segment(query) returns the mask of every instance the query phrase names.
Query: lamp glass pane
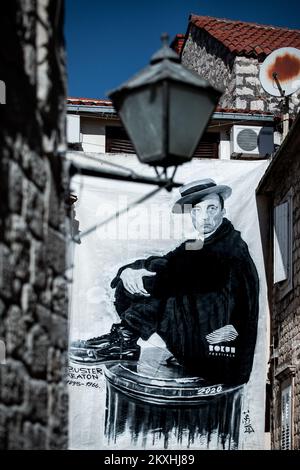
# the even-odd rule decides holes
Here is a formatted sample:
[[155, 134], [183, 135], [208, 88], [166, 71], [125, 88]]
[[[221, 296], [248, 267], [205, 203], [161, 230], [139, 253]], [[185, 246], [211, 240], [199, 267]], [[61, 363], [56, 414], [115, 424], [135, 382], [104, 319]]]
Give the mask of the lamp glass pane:
[[173, 82], [170, 87], [169, 95], [170, 105], [169, 138], [169, 153], [176, 156], [189, 157], [191, 158], [204, 131], [215, 107], [215, 103], [206, 89], [202, 90], [192, 86], [182, 85]]

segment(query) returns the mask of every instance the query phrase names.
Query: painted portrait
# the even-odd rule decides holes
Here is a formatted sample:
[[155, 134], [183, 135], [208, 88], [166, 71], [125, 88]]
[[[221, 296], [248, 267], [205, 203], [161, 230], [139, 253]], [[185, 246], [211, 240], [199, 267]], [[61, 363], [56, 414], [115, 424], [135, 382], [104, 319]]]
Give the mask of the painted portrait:
[[[208, 173], [208, 178], [188, 179], [168, 201], [169, 212], [175, 223], [188, 219], [190, 230], [186, 239], [172, 241], [172, 250], [160, 245], [160, 240], [143, 240], [144, 253], [138, 249], [140, 256], [134, 257], [134, 250], [123, 250], [124, 256], [118, 258], [118, 265], [110, 266], [104, 276], [106, 283], [102, 300], [102, 310], [109, 308], [113, 314], [108, 315], [101, 326], [95, 322], [95, 329], [88, 328], [71, 336], [69, 350], [70, 370], [76, 378], [81, 369], [101, 371], [103, 406], [101, 440], [103, 448], [132, 448], [147, 449], [157, 445], [163, 448], [191, 448], [236, 449], [241, 447], [241, 427], [245, 433], [245, 415], [249, 421], [247, 434], [255, 434], [247, 407], [247, 385], [252, 375], [256, 355], [262, 284], [256, 264], [242, 231], [236, 226], [227, 209], [235, 191], [234, 183], [221, 180]], [[139, 215], [144, 217], [142, 210]]]

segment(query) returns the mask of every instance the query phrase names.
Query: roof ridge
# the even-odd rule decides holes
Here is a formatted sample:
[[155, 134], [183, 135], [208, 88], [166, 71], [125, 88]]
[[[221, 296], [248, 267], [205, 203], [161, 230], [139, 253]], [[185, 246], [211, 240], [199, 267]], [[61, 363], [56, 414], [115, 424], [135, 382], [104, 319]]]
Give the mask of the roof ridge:
[[248, 21], [239, 20], [235, 20], [227, 18], [221, 18], [203, 15], [198, 15], [191, 13], [189, 18], [189, 22], [191, 21], [193, 17], [201, 19], [210, 19], [221, 22], [229, 23], [242, 24], [254, 26], [261, 29], [268, 29], [273, 28], [277, 30], [282, 30], [294, 32], [299, 32], [300, 34], [300, 29], [294, 29], [286, 27], [271, 25], [262, 24]]

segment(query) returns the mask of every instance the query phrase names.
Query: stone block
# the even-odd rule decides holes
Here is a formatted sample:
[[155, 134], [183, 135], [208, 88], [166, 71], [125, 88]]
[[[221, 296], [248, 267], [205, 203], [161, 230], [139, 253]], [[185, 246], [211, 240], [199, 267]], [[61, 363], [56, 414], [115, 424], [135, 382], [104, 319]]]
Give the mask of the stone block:
[[47, 176], [45, 168], [45, 163], [43, 159], [36, 153], [30, 150], [29, 150], [22, 155], [22, 165], [24, 172], [31, 180], [33, 182], [43, 191], [45, 188], [47, 181]]
[[29, 274], [30, 261], [29, 246], [29, 242], [13, 242], [11, 248], [10, 265], [14, 267], [14, 276], [24, 281], [28, 280]]
[[18, 280], [17, 278], [13, 280], [13, 288], [14, 300], [17, 302], [19, 302], [19, 300], [21, 293], [22, 287], [22, 283], [19, 278]]
[[26, 347], [24, 355], [24, 360], [28, 366], [33, 376], [44, 379], [46, 376], [47, 364], [47, 360], [49, 344], [49, 339], [47, 335], [42, 328], [38, 325], [34, 325], [27, 334], [26, 339]]
[[1, 298], [0, 299], [0, 324], [3, 321], [6, 309], [5, 304]]
[[32, 285], [27, 283], [28, 284], [23, 285], [22, 289], [21, 300], [21, 306], [23, 313], [29, 313], [34, 314], [36, 307], [37, 299], [37, 295]]
[[236, 66], [236, 74], [239, 75], [252, 75], [257, 76], [258, 72], [258, 68], [256, 65], [252, 64], [245, 64], [237, 63]]
[[257, 100], [255, 101], [251, 101], [250, 105], [250, 109], [253, 110], [260, 111], [264, 111], [265, 105], [263, 100]]
[[48, 350], [48, 356], [47, 379], [48, 382], [57, 382], [55, 383], [62, 382], [65, 378], [65, 372], [67, 364], [67, 352], [62, 352], [52, 347]]
[[62, 383], [58, 385], [50, 385], [49, 388], [48, 402], [49, 404], [49, 420], [47, 440], [47, 448], [52, 449], [63, 449], [67, 447], [67, 440], [68, 418], [68, 394], [65, 385]]
[[68, 330], [67, 325], [68, 327], [67, 319], [55, 314], [52, 314], [52, 325], [50, 334], [51, 336], [51, 345], [59, 348], [63, 350], [66, 350], [68, 342]]
[[10, 161], [9, 166], [9, 172], [8, 195], [8, 201], [9, 211], [17, 213], [21, 213], [22, 209], [23, 191], [23, 186], [24, 176], [18, 164], [14, 161]]
[[57, 313], [62, 316], [67, 317], [67, 285], [66, 281], [63, 277], [59, 276], [54, 279], [53, 283], [52, 296], [52, 304], [53, 310]]
[[9, 411], [6, 406], [0, 405], [0, 450], [6, 450], [7, 448], [7, 420], [9, 413]]
[[41, 423], [46, 424], [47, 422], [48, 410], [48, 390], [46, 381], [40, 380], [28, 379], [25, 384], [25, 396], [24, 400], [26, 404], [26, 414], [29, 419], [34, 422], [37, 421]]
[[22, 429], [22, 423], [23, 417], [21, 413], [16, 410], [13, 415], [7, 421], [7, 450], [24, 450], [24, 437]]
[[248, 96], [254, 96], [254, 92], [253, 89], [246, 87], [238, 88], [240, 87], [236, 88], [236, 93], [237, 95]]
[[244, 84], [244, 80], [245, 80], [244, 76], [242, 76], [238, 75], [238, 77], [237, 75], [234, 81], [237, 86], [243, 85]]
[[33, 423], [26, 421], [23, 426], [24, 444], [24, 450], [46, 450], [46, 437], [47, 435], [45, 427], [38, 423]]
[[44, 289], [46, 284], [46, 261], [45, 248], [42, 242], [36, 240], [32, 240], [30, 258], [31, 258], [30, 267], [30, 282], [38, 289]]
[[51, 308], [52, 302], [52, 295], [51, 290], [48, 290], [47, 288], [42, 292], [41, 292], [39, 301], [40, 299], [41, 304], [47, 308]]
[[236, 89], [236, 85], [235, 81], [231, 81], [229, 84], [227, 89], [231, 96], [235, 91]]
[[6, 308], [5, 304], [0, 298], [0, 340], [4, 341], [6, 332], [5, 324]]
[[52, 298], [53, 278], [53, 272], [52, 268], [47, 267], [46, 270], [46, 285], [44, 289], [40, 292], [39, 299], [42, 305], [46, 307], [47, 308], [52, 309]]
[[235, 107], [238, 109], [246, 109], [247, 107], [247, 101], [245, 100], [243, 100], [239, 98], [238, 97], [235, 101]]
[[[54, 56], [62, 58], [64, 54], [63, 35], [63, 7], [47, 0], [15, 2], [15, 8], [5, 9], [6, 21], [1, 22], [4, 37], [9, 38], [3, 46], [4, 58], [9, 61], [15, 59], [16, 53], [22, 57], [18, 70], [13, 70], [9, 88], [11, 97], [9, 111], [10, 115], [15, 117], [14, 123], [7, 121], [7, 126], [0, 126], [3, 159], [1, 163], [1, 173], [5, 180], [0, 183], [2, 208], [6, 211], [0, 222], [1, 237], [0, 252], [0, 311], [0, 332], [5, 324], [10, 352], [14, 359], [8, 356], [7, 364], [0, 369], [0, 447], [6, 449], [47, 449], [48, 394], [47, 383], [41, 379], [46, 376], [49, 343], [46, 332], [40, 325], [31, 324], [32, 320], [41, 320], [34, 313], [35, 291], [39, 302], [43, 290], [48, 286], [46, 277], [47, 269], [43, 255], [43, 246], [48, 227], [50, 189], [49, 184], [52, 175], [58, 188], [61, 184], [61, 174], [55, 171], [50, 175], [46, 162], [51, 156], [43, 157], [43, 143], [47, 143], [46, 151], [53, 152], [52, 158], [61, 166], [61, 160], [57, 155], [60, 144], [64, 143], [65, 74], [63, 61], [58, 65], [52, 60]], [[49, 432], [54, 443], [53, 447], [59, 448], [66, 435], [66, 427], [58, 427], [53, 435]], [[51, 268], [47, 302], [52, 302], [51, 296], [53, 268]], [[42, 245], [35, 244], [33, 239], [38, 239]], [[57, 41], [53, 42], [54, 28]], [[34, 381], [29, 378], [28, 373], [34, 376]], [[63, 220], [62, 214], [58, 228]], [[12, 28], [16, 24], [20, 28]]]
[[12, 214], [9, 219], [9, 241], [12, 242], [22, 242], [27, 239], [27, 227], [24, 219], [23, 216], [16, 214]]
[[66, 241], [64, 236], [59, 232], [51, 228], [49, 228], [47, 236], [46, 247], [46, 255], [47, 265], [52, 267], [57, 274], [64, 274], [65, 267], [66, 263]]
[[26, 182], [25, 203], [26, 221], [30, 229], [35, 236], [39, 238], [43, 238], [44, 214], [44, 199], [43, 195], [37, 188], [34, 184], [29, 181]]
[[25, 383], [26, 371], [22, 363], [11, 359], [7, 359], [5, 366], [0, 366], [0, 392], [1, 402], [5, 404], [10, 406], [15, 405], [20, 405], [23, 403], [25, 394]]
[[13, 273], [14, 272], [12, 263], [11, 262], [10, 251], [6, 245], [0, 243], [0, 293], [5, 299], [9, 299], [12, 297], [12, 293]]
[[7, 315], [5, 320], [6, 334], [6, 346], [8, 354], [14, 354], [18, 353], [21, 357], [24, 350], [24, 343], [26, 331], [21, 309], [16, 305], [12, 305], [8, 310]]
[[291, 97], [292, 104], [296, 107], [298, 107], [300, 103], [300, 95], [293, 94]]
[[255, 76], [253, 77], [252, 75], [251, 77], [248, 76], [244, 77], [244, 78], [246, 85], [248, 84], [254, 87], [259, 86], [259, 87], [261, 86], [260, 83], [259, 78]]
[[37, 304], [36, 307], [35, 311], [38, 322], [44, 329], [44, 330], [49, 332], [51, 329], [52, 321], [51, 314], [52, 314], [50, 309], [40, 304]]
[[60, 225], [62, 217], [63, 217], [64, 206], [64, 202], [65, 201], [61, 200], [62, 195], [59, 194], [52, 178], [51, 181], [50, 186], [49, 209], [49, 222], [54, 228], [58, 229]]

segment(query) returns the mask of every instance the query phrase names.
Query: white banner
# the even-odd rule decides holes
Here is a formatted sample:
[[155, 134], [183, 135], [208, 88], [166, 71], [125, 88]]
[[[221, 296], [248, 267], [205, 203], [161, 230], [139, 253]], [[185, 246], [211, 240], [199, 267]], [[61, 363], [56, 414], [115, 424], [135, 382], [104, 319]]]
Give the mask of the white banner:
[[[267, 161], [194, 160], [178, 169], [175, 180], [185, 184], [184, 190], [162, 191], [127, 213], [103, 225], [99, 224], [155, 188], [146, 185], [80, 176], [73, 177], [72, 188], [78, 199], [75, 208], [82, 240], [73, 244], [72, 264], [68, 275], [72, 278], [70, 312], [70, 360], [67, 378], [70, 392], [70, 449], [264, 449], [265, 388], [268, 345], [268, 308], [262, 250], [255, 195], [255, 190], [267, 166]], [[83, 341], [109, 333], [113, 324], [120, 324], [120, 316], [139, 337], [124, 344], [129, 357], [107, 363], [120, 346], [119, 333], [87, 343]], [[140, 164], [134, 156], [117, 155], [102, 158], [125, 166], [140, 174], [154, 176], [153, 170]], [[127, 274], [116, 278], [119, 269], [133, 262], [134, 280], [127, 281]], [[191, 205], [185, 214], [171, 212], [178, 199]], [[201, 211], [209, 213], [206, 222], [200, 223]], [[224, 210], [221, 201], [212, 194], [224, 196]], [[136, 277], [142, 268], [142, 285]], [[89, 166], [92, 161], [77, 156]], [[85, 235], [85, 231], [97, 225], [96, 229]], [[190, 240], [190, 248], [186, 248], [185, 240]]]

